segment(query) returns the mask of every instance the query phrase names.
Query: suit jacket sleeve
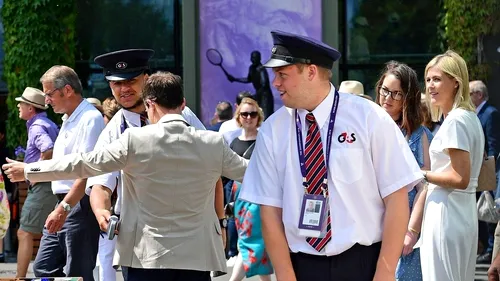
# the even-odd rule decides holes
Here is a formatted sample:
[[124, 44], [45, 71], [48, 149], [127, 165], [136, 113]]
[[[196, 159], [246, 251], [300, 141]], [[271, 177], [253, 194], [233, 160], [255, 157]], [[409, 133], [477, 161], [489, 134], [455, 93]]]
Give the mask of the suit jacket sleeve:
[[486, 123], [485, 130], [486, 138], [488, 145], [488, 155], [491, 156], [498, 157], [500, 150], [500, 131], [498, 127], [500, 124], [500, 112], [496, 110], [492, 110], [491, 114]]
[[223, 159], [222, 176], [226, 177], [233, 180], [242, 182], [244, 174], [248, 165], [248, 160], [241, 157], [237, 154], [224, 142], [221, 137], [221, 145], [223, 145]]
[[127, 164], [130, 135], [127, 130], [119, 139], [97, 150], [86, 153], [81, 153], [69, 154], [57, 159], [31, 163], [25, 166], [25, 178], [33, 182], [42, 182], [58, 180], [66, 180], [82, 178], [86, 178], [124, 169]]

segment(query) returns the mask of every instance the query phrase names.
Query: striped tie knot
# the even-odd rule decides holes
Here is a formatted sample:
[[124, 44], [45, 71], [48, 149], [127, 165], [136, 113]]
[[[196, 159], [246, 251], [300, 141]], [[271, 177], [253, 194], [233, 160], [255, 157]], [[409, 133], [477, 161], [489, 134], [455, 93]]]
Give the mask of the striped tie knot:
[[314, 113], [309, 113], [306, 115], [306, 119], [309, 123], [313, 123], [315, 122], [315, 118], [313, 114]]
[[145, 126], [147, 125], [147, 121], [148, 115], [147, 117], [147, 112], [142, 112], [140, 115], [141, 127]]

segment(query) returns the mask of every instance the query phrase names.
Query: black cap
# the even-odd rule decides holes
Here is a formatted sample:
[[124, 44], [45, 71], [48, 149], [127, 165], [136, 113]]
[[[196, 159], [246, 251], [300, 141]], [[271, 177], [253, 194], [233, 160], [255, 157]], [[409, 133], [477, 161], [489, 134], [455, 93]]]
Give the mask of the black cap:
[[104, 74], [107, 80], [113, 81], [126, 80], [131, 79], [141, 74], [145, 71], [149, 69], [149, 60], [154, 54], [154, 50], [148, 49], [130, 49], [126, 50], [122, 50], [104, 54], [96, 57], [94, 61], [103, 68]]
[[274, 45], [272, 49], [272, 53], [271, 57], [264, 65], [264, 67], [273, 68], [299, 63], [309, 64], [313, 64], [330, 69], [333, 67], [333, 63], [339, 59], [341, 55], [339, 51], [322, 42], [312, 38], [305, 36], [279, 31], [272, 31], [271, 33]]

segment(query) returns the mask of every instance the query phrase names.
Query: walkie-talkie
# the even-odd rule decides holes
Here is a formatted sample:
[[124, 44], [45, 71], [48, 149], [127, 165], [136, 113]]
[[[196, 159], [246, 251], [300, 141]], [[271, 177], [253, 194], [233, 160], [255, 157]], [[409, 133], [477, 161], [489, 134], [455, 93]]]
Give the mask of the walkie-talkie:
[[109, 240], [113, 240], [115, 235], [115, 230], [117, 229], [119, 222], [119, 220], [117, 216], [113, 215], [109, 217], [109, 222], [107, 230], [107, 235]]

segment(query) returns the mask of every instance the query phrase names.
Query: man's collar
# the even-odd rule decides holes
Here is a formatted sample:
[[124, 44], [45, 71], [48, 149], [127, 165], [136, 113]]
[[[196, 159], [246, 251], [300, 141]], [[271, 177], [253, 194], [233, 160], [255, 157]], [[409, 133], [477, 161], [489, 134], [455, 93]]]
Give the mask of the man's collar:
[[66, 114], [63, 115], [62, 120], [68, 122], [73, 122], [77, 117], [82, 112], [84, 108], [88, 106], [92, 106], [93, 107], [86, 99], [82, 99], [82, 100], [80, 103], [70, 116], [69, 116]]
[[187, 122], [183, 116], [179, 114], [168, 113], [170, 114], [166, 114], [162, 117], [160, 119], [158, 122], [159, 123], [175, 121], [179, 121], [187, 123]]
[[487, 101], [485, 99], [484, 101], [479, 104], [479, 105], [476, 109], [476, 113], [479, 113], [482, 108], [483, 108]]
[[135, 127], [140, 127], [141, 125], [140, 118], [140, 114], [124, 109], [122, 109], [122, 112], [125, 119]]
[[[320, 128], [324, 127], [323, 126], [329, 118], [330, 116], [331, 108], [333, 105], [334, 95], [335, 91], [335, 87], [330, 83], [330, 91], [326, 97], [324, 99], [312, 112], [314, 116], [319, 127]], [[299, 109], [298, 112], [301, 119], [301, 120], [305, 120], [305, 117], [309, 111], [303, 109]]]

